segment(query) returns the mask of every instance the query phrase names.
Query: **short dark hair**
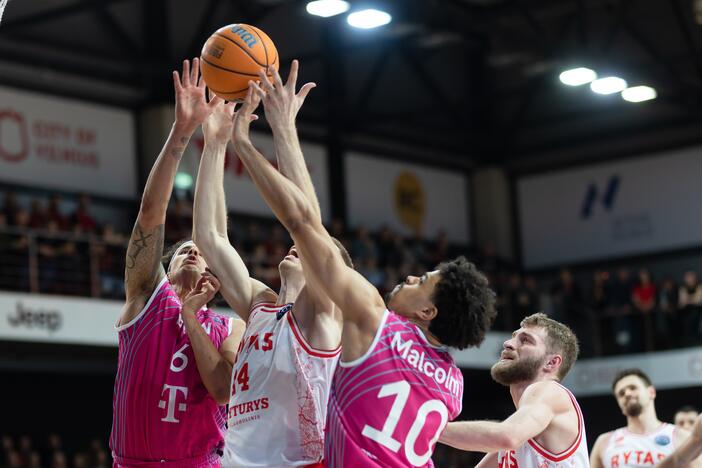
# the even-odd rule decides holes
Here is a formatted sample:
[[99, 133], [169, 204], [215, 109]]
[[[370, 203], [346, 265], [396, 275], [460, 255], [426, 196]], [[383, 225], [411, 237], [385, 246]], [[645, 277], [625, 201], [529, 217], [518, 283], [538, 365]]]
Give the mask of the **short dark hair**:
[[675, 413], [676, 414], [682, 412], [693, 412], [697, 413], [699, 412], [694, 406], [690, 405], [685, 405], [677, 410]]
[[495, 294], [489, 286], [486, 276], [464, 257], [460, 257], [455, 260], [443, 263], [437, 266], [440, 276], [432, 295], [432, 301], [437, 309], [437, 315], [429, 325], [429, 331], [435, 335], [442, 344], [459, 349], [475, 346], [481, 344], [488, 330], [496, 317]]
[[547, 343], [548, 351], [561, 353], [562, 362], [558, 370], [557, 375], [559, 382], [563, 380], [577, 359], [579, 352], [579, 346], [577, 337], [569, 327], [562, 323], [552, 319], [543, 313], [536, 313], [524, 318], [520, 323], [520, 327], [526, 327], [533, 326], [545, 329], [547, 336]]
[[616, 374], [612, 384], [612, 391], [614, 391], [617, 383], [624, 378], [631, 375], [638, 377], [642, 380], [647, 387], [653, 386], [650, 379], [641, 369], [637, 368], [630, 368], [622, 370]]

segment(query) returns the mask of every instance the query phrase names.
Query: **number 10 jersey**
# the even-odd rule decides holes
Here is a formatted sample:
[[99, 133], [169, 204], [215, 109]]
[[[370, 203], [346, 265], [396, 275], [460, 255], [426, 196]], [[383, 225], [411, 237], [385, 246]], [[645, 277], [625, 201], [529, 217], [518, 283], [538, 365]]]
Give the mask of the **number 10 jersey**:
[[324, 425], [331, 381], [341, 350], [340, 346], [333, 350], [319, 350], [311, 347], [302, 334], [292, 312], [292, 304], [277, 306], [267, 302], [253, 306], [232, 373], [232, 381], [223, 467], [281, 467], [314, 465], [321, 462], [324, 452]]
[[333, 379], [328, 411], [325, 445], [325, 465], [330, 468], [358, 466], [369, 467], [433, 467], [431, 458], [436, 442], [448, 421], [456, 418], [462, 409], [463, 377], [446, 348], [432, 346], [418, 327], [405, 318], [386, 310], [371, 346], [363, 356], [353, 362], [340, 362]]

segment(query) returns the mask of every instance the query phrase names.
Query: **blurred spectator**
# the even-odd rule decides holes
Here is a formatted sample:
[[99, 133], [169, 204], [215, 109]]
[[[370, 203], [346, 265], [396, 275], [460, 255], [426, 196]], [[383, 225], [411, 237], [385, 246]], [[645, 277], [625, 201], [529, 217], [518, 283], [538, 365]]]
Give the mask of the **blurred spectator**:
[[29, 221], [29, 227], [32, 229], [45, 229], [48, 218], [48, 214], [41, 201], [42, 200], [36, 199], [32, 199], [30, 206]]
[[662, 283], [658, 295], [658, 307], [656, 311], [655, 332], [656, 347], [659, 349], [665, 349], [671, 346], [671, 337], [674, 330], [679, 330], [677, 309], [678, 305], [678, 290], [677, 286], [672, 278], [668, 277]]
[[572, 273], [569, 269], [565, 268], [560, 271], [558, 280], [555, 282], [551, 290], [551, 294], [553, 298], [554, 311], [555, 319], [563, 322], [569, 325], [573, 326], [576, 318], [583, 303], [582, 293], [579, 287], [575, 282]]
[[60, 206], [60, 199], [57, 194], [53, 194], [50, 198], [47, 210], [47, 222], [53, 221], [58, 225], [60, 230], [67, 230], [68, 226], [68, 221], [66, 217], [61, 213]]
[[96, 222], [90, 212], [90, 197], [86, 194], [81, 194], [78, 201], [78, 205], [75, 212], [73, 213], [72, 218], [73, 223], [81, 228], [83, 232], [90, 233], [94, 232], [96, 229]]
[[700, 309], [702, 306], [702, 285], [698, 281], [697, 274], [693, 271], [688, 271], [684, 273], [683, 284], [680, 288], [678, 298], [680, 328], [683, 334], [683, 344], [688, 345], [696, 344], [700, 331]]
[[93, 254], [99, 259], [100, 283], [101, 296], [108, 298], [122, 298], [124, 295], [124, 283], [125, 251], [127, 243], [126, 235], [116, 232], [111, 224], [106, 224], [103, 229], [102, 236], [102, 242], [97, 242], [93, 244]]
[[61, 451], [57, 451], [53, 453], [51, 460], [51, 468], [66, 468], [68, 467], [66, 455]]
[[37, 451], [32, 451], [29, 456], [28, 465], [27, 463], [28, 468], [42, 468], [43, 466], [41, 456]]
[[6, 219], [8, 225], [13, 226], [17, 224], [16, 216], [18, 211], [20, 210], [19, 205], [16, 198], [16, 194], [12, 191], [7, 190], [4, 194], [3, 201], [3, 205], [2, 212]]
[[686, 405], [677, 410], [674, 416], [674, 423], [676, 427], [687, 431], [691, 430], [695, 423], [696, 418], [698, 417], [699, 413], [695, 407], [688, 405]]
[[351, 249], [350, 253], [353, 259], [355, 264], [364, 264], [370, 258], [378, 258], [378, 253], [376, 249], [376, 245], [365, 226], [358, 226], [355, 237], [351, 245]]
[[652, 312], [656, 305], [656, 288], [652, 281], [650, 274], [646, 269], [639, 270], [638, 281], [632, 292], [631, 300], [637, 313], [633, 318], [634, 323], [638, 324], [637, 328], [643, 329], [644, 334], [645, 350], [652, 351], [654, 347], [654, 336], [655, 318]]

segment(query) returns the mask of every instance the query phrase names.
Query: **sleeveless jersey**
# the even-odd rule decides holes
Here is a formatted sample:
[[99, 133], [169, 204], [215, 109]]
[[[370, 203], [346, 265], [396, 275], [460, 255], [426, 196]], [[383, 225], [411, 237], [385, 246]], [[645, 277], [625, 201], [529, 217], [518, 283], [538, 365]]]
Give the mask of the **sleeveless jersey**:
[[253, 306], [244, 336], [240, 344], [232, 376], [231, 394], [227, 420], [228, 426], [223, 467], [272, 467], [303, 466], [318, 463], [323, 459], [324, 427], [331, 379], [341, 351], [341, 347], [328, 351], [315, 349], [306, 341], [292, 313], [292, 303], [280, 307], [268, 302]]
[[673, 452], [675, 448], [674, 441], [675, 425], [663, 423], [659, 428], [649, 434], [635, 434], [630, 432], [625, 428], [616, 429], [610, 436], [607, 446], [602, 455], [603, 465], [607, 468], [633, 468], [654, 466]]
[[405, 318], [386, 309], [375, 337], [366, 353], [358, 359], [350, 362], [340, 362], [334, 376], [329, 404], [325, 446], [325, 465], [331, 468], [356, 467], [381, 467], [434, 466], [431, 458], [436, 443], [447, 422], [454, 419], [462, 411], [463, 377], [446, 348], [432, 346], [418, 327]]
[[[219, 406], [209, 394], [200, 377], [191, 344], [181, 317], [181, 302], [166, 277], [157, 287], [141, 312], [129, 323], [117, 327], [119, 340], [118, 366], [113, 395], [113, 423], [110, 446], [117, 465], [148, 466], [150, 462], [158, 462], [158, 466], [198, 467], [220, 462], [218, 452], [223, 446], [226, 410], [224, 406]], [[231, 332], [231, 319], [204, 308], [197, 312], [197, 317], [217, 349]]]
[[542, 446], [535, 439], [530, 439], [516, 450], [498, 452], [498, 468], [589, 468], [590, 466], [583, 415], [573, 394], [566, 387], [560, 386], [567, 392], [576, 411], [578, 419], [578, 434], [572, 445], [560, 453], [552, 453]]

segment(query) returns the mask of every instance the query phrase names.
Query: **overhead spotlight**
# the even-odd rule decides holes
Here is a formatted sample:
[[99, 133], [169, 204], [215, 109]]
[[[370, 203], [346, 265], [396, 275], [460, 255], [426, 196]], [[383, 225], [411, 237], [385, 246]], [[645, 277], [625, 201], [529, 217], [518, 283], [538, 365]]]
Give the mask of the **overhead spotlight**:
[[564, 84], [570, 86], [580, 86], [591, 82], [597, 78], [597, 73], [593, 70], [583, 67], [571, 69], [562, 72], [559, 76], [560, 81]]
[[620, 92], [627, 88], [627, 83], [624, 79], [613, 76], [601, 78], [591, 82], [590, 85], [591, 90], [596, 93], [606, 95]]
[[651, 100], [657, 98], [657, 93], [655, 89], [651, 87], [647, 86], [635, 86], [623, 90], [621, 93], [622, 98], [627, 101], [635, 103], [640, 102]]
[[391, 22], [392, 18], [390, 14], [386, 12], [374, 9], [368, 9], [360, 11], [354, 12], [348, 15], [347, 20], [348, 24], [354, 27], [364, 29], [371, 29], [385, 25]]
[[191, 188], [193, 184], [193, 178], [190, 174], [182, 172], [178, 172], [175, 176], [174, 180], [174, 184], [175, 188], [180, 189], [187, 190]]
[[349, 3], [343, 0], [317, 0], [309, 2], [306, 6], [306, 10], [309, 14], [324, 17], [331, 17], [346, 12], [350, 7]]

